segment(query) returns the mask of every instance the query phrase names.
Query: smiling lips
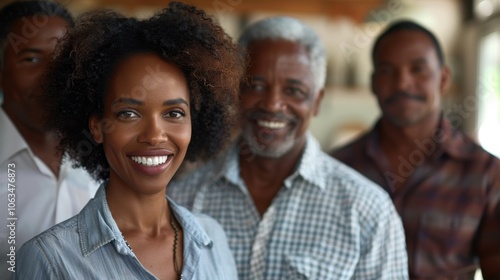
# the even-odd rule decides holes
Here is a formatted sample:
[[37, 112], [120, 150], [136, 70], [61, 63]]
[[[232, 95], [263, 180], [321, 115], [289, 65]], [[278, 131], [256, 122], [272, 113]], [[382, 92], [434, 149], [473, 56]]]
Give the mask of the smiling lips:
[[131, 159], [135, 162], [142, 165], [149, 166], [157, 166], [163, 164], [168, 160], [168, 156], [155, 156], [151, 157], [141, 156], [143, 157], [137, 156], [131, 156]]
[[259, 126], [270, 129], [276, 130], [284, 128], [287, 124], [286, 122], [273, 121], [259, 120], [258, 119], [257, 123]]
[[169, 155], [157, 155], [159, 156], [154, 155], [134, 156], [129, 156], [132, 162], [132, 166], [138, 171], [143, 174], [149, 176], [155, 176], [160, 174], [167, 169], [173, 157], [173, 153]]

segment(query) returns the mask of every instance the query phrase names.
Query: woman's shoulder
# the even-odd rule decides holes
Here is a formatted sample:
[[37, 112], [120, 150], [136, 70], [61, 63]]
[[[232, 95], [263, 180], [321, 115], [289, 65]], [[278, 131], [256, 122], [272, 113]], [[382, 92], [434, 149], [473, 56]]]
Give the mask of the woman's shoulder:
[[23, 247], [29, 247], [35, 244], [44, 243], [49, 243], [60, 242], [64, 240], [71, 239], [77, 232], [78, 219], [77, 216], [73, 216], [73, 217], [60, 223], [55, 225], [34, 237], [23, 245]]
[[77, 228], [78, 222], [76, 216], [73, 217], [50, 228], [36, 236], [22, 245], [17, 254], [17, 271], [15, 279], [25, 279], [24, 275], [46, 275], [42, 273], [49, 273], [51, 265], [53, 265], [60, 252], [68, 247], [68, 243], [78, 247]]
[[80, 248], [79, 244], [79, 240], [82, 234], [85, 235], [85, 230], [82, 226], [83, 221], [88, 213], [94, 211], [95, 198], [90, 200], [78, 214], [64, 221], [57, 224], [37, 235], [27, 242], [20, 248], [20, 252], [27, 252], [28, 255], [30, 251], [38, 249], [44, 251], [44, 254], [50, 255], [53, 254], [58, 254], [58, 250], [62, 250], [64, 248]]

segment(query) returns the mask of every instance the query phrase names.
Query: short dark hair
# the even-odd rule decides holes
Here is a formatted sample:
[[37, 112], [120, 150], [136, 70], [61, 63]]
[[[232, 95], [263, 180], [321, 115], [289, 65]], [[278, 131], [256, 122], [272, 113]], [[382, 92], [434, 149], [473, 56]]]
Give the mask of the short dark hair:
[[60, 149], [76, 162], [75, 166], [84, 168], [97, 180], [106, 182], [109, 177], [109, 167], [102, 145], [94, 142], [89, 130], [89, 117], [93, 115], [102, 116], [104, 109], [104, 100], [109, 80], [118, 64], [126, 58], [138, 53], [155, 53], [166, 61], [179, 67], [184, 74], [189, 90], [192, 127], [192, 136], [186, 155], [187, 160], [204, 160], [215, 155], [228, 143], [236, 118], [239, 87], [246, 65], [244, 57], [230, 37], [204, 12], [192, 6], [172, 1], [167, 8], [149, 19], [141, 20], [126, 17], [113, 11], [95, 11], [84, 14], [77, 20], [78, 26], [70, 31], [61, 44], [61, 50], [49, 66], [46, 76], [42, 101], [48, 112], [48, 126], [56, 131], [60, 139]]
[[36, 15], [52, 17], [60, 17], [67, 21], [70, 26], [74, 27], [74, 19], [65, 7], [58, 3], [53, 1], [16, 1], [4, 7], [0, 11], [0, 69], [3, 69], [3, 54], [5, 45], [8, 35], [11, 31], [12, 25], [19, 19], [23, 17]]
[[436, 36], [430, 31], [421, 25], [409, 20], [402, 20], [393, 23], [379, 35], [375, 41], [372, 51], [372, 62], [375, 66], [375, 57], [377, 49], [381, 41], [387, 36], [397, 31], [405, 30], [409, 30], [422, 32], [426, 34], [430, 38], [433, 45], [436, 51], [440, 66], [444, 66], [444, 57], [442, 49], [438, 40]]

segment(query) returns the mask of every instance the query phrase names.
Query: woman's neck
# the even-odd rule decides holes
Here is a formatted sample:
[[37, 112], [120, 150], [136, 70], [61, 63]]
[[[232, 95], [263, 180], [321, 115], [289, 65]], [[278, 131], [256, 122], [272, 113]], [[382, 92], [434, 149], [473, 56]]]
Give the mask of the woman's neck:
[[170, 211], [166, 197], [161, 193], [153, 195], [141, 195], [108, 185], [106, 191], [107, 201], [113, 218], [122, 232], [133, 231], [138, 231], [152, 237], [160, 235], [162, 231], [170, 227], [169, 221]]

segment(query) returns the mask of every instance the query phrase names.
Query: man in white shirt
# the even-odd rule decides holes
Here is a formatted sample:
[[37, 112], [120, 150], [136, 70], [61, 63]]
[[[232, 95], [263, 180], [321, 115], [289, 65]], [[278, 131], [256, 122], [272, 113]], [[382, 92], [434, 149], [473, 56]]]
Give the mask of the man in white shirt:
[[54, 2], [31, 1], [29, 2], [15, 2], [0, 10], [0, 87], [4, 94], [2, 108], [0, 112], [0, 279], [7, 279], [15, 269], [16, 251], [28, 240], [52, 226], [77, 214], [94, 194], [98, 186], [88, 173], [82, 169], [72, 167], [72, 163], [64, 160], [61, 152], [57, 150], [58, 141], [53, 132], [44, 128], [43, 106], [36, 98], [41, 95], [43, 70], [52, 57], [57, 43], [74, 23], [68, 11]]

